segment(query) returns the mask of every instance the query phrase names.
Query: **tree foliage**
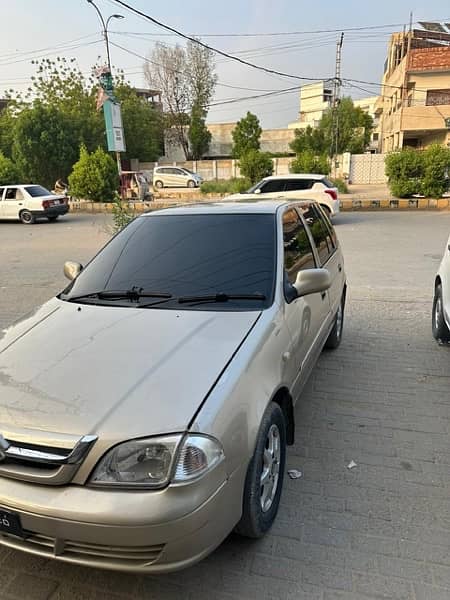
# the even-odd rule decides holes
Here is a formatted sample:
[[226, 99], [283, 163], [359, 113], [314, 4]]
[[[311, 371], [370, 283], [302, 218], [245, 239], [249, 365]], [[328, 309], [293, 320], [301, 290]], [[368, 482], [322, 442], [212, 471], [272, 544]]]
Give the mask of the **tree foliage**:
[[422, 194], [428, 197], [438, 198], [449, 189], [450, 161], [450, 149], [435, 143], [424, 150], [416, 150], [412, 148], [407, 148], [388, 154], [385, 159], [385, 171], [389, 181], [389, 186], [393, 195], [399, 197], [409, 197], [415, 194]]
[[327, 142], [325, 138], [325, 131], [321, 128], [313, 128], [309, 125], [304, 129], [299, 129], [295, 130], [295, 138], [290, 144], [291, 149], [297, 154], [299, 154], [305, 151], [309, 151], [315, 154], [322, 154], [326, 152], [327, 148]]
[[[373, 118], [365, 112], [359, 107], [355, 107], [350, 97], [345, 97], [340, 100], [334, 116], [332, 109], [328, 109], [324, 114], [320, 122], [319, 127], [323, 133], [325, 144], [323, 151], [327, 151], [331, 156], [337, 149], [337, 154], [348, 152], [356, 154], [364, 152], [370, 142], [370, 138], [373, 127]], [[333, 130], [336, 117], [338, 125], [338, 135], [337, 148], [333, 141]]]
[[[194, 42], [189, 41], [185, 49], [179, 45], [172, 47], [167, 46], [161, 43], [156, 43], [151, 56], [152, 62], [145, 65], [144, 70], [147, 82], [152, 87], [160, 90], [162, 94], [166, 119], [165, 124], [169, 131], [168, 140], [179, 145], [182, 149], [187, 160], [192, 158], [194, 153], [198, 154], [198, 150], [205, 147], [206, 134], [201, 122], [206, 119], [209, 106], [213, 96], [217, 79], [212, 51], [205, 48]], [[196, 147], [190, 147], [193, 139]], [[190, 127], [194, 130], [191, 134]]]
[[66, 179], [70, 172], [73, 165], [77, 158], [78, 150], [76, 143], [76, 133], [74, 124], [70, 117], [53, 105], [46, 105], [38, 100], [31, 105], [26, 107], [18, 114], [14, 128], [15, 136], [11, 156], [26, 180], [41, 183], [51, 189], [58, 178]]
[[297, 154], [296, 158], [290, 163], [290, 171], [293, 173], [311, 173], [324, 174], [326, 175], [330, 173], [330, 164], [326, 153], [316, 154], [311, 150], [303, 150]]
[[212, 136], [206, 125], [205, 118], [206, 116], [204, 110], [196, 104], [192, 109], [190, 121], [189, 132], [190, 153], [193, 160], [197, 160], [201, 159], [203, 155], [207, 153]]
[[69, 178], [69, 186], [72, 195], [78, 198], [102, 202], [112, 201], [116, 198], [119, 184], [119, 180], [117, 170], [117, 166], [111, 156], [105, 152], [101, 147], [90, 154], [85, 146], [81, 146], [79, 161], [74, 165], [73, 170]]
[[239, 165], [242, 176], [250, 180], [252, 184], [257, 183], [260, 179], [273, 174], [273, 162], [268, 153], [262, 152], [251, 147], [239, 160]]
[[249, 150], [259, 150], [260, 146], [260, 138], [262, 131], [259, 120], [256, 115], [248, 111], [245, 117], [238, 121], [232, 133], [233, 144], [232, 151], [233, 158], [242, 158]]
[[0, 185], [17, 184], [20, 180], [20, 174], [19, 170], [12, 160], [8, 158], [0, 151]]

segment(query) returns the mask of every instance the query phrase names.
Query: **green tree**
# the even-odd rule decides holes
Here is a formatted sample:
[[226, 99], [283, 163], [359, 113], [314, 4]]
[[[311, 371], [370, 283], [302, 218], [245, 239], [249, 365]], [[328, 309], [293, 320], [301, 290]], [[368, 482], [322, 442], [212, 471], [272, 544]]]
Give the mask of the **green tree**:
[[252, 148], [247, 151], [239, 160], [239, 165], [242, 176], [248, 178], [252, 184], [267, 176], [272, 175], [273, 171], [273, 162], [268, 153], [260, 152], [259, 150]]
[[330, 164], [326, 153], [316, 154], [309, 148], [298, 153], [295, 159], [290, 163], [290, 171], [293, 173], [311, 173], [324, 174], [326, 175], [330, 173]]
[[20, 182], [20, 174], [19, 170], [13, 162], [12, 160], [8, 158], [0, 151], [0, 185], [16, 184]]
[[58, 178], [67, 178], [77, 157], [77, 150], [74, 144], [76, 137], [73, 123], [69, 116], [63, 113], [56, 107], [49, 105], [45, 105], [37, 99], [32, 105], [24, 109], [18, 114], [14, 129], [15, 135], [12, 152], [13, 159], [26, 180], [40, 183], [51, 188]]
[[145, 99], [138, 96], [135, 90], [126, 83], [122, 81], [115, 87], [115, 94], [121, 105], [123, 126], [126, 144], [126, 153], [122, 154], [126, 158], [137, 158], [141, 161], [157, 161], [163, 153], [163, 116], [161, 112]]
[[319, 124], [319, 129], [322, 131], [325, 143], [324, 149], [332, 156], [336, 150], [336, 146], [333, 142], [333, 133], [335, 124], [337, 118], [338, 128], [338, 134], [337, 153], [340, 154], [344, 152], [359, 153], [364, 152], [370, 142], [370, 138], [373, 127], [373, 121], [371, 117], [359, 107], [355, 107], [350, 97], [345, 97], [340, 100], [335, 115], [332, 109], [328, 109], [324, 114]]
[[97, 148], [94, 152], [89, 153], [85, 146], [81, 146], [80, 151], [80, 156], [78, 162], [74, 165], [73, 170], [69, 178], [69, 185], [71, 192], [75, 197], [100, 202], [107, 202], [112, 201], [116, 198], [119, 182], [117, 167], [112, 157], [101, 148]]
[[304, 129], [299, 129], [295, 130], [295, 138], [290, 144], [291, 149], [298, 155], [300, 153], [306, 151], [310, 151], [316, 154], [324, 154], [329, 148], [323, 128], [313, 128], [309, 125]]
[[388, 154], [385, 159], [385, 172], [388, 178], [390, 190], [394, 196], [401, 197], [408, 197], [416, 194], [421, 193], [424, 174], [425, 172], [425, 153], [409, 148], [408, 148]]
[[206, 125], [205, 119], [206, 117], [204, 110], [199, 105], [195, 105], [192, 109], [190, 120], [189, 133], [190, 153], [193, 160], [197, 160], [201, 159], [203, 155], [207, 153], [212, 136]]
[[259, 150], [260, 146], [260, 138], [262, 130], [257, 116], [248, 111], [246, 116], [237, 122], [236, 126], [232, 132], [233, 143], [232, 152], [233, 157], [237, 158], [241, 158], [250, 150]]

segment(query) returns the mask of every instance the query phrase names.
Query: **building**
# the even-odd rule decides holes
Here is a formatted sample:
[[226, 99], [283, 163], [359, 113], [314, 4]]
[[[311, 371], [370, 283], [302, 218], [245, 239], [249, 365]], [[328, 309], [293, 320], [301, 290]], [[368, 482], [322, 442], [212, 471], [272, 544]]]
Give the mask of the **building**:
[[300, 88], [300, 108], [298, 121], [289, 124], [288, 129], [303, 129], [309, 126], [313, 127], [317, 127], [325, 111], [330, 108], [332, 100], [332, 87], [322, 80], [321, 82], [305, 85]]
[[377, 152], [379, 148], [379, 114], [377, 114], [377, 104], [379, 100], [379, 96], [373, 96], [360, 99], [353, 100], [354, 107], [358, 107], [372, 117], [374, 128], [372, 133], [370, 142], [368, 150], [371, 152]]
[[391, 36], [382, 81], [382, 97], [376, 107], [376, 113], [380, 120], [378, 129], [381, 140], [380, 148], [383, 153], [408, 146], [418, 148], [423, 148], [433, 143], [450, 145], [450, 34], [446, 33], [420, 30], [413, 30], [410, 32], [396, 33]]

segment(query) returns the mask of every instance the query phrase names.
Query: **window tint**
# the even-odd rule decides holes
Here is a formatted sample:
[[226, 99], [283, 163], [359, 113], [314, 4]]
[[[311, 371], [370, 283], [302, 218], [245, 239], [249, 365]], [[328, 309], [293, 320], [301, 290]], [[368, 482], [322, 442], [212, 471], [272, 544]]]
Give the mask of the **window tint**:
[[30, 196], [35, 197], [51, 195], [51, 192], [41, 186], [35, 185], [32, 186], [28, 186], [27, 185], [26, 190]]
[[261, 186], [261, 193], [267, 193], [280, 192], [284, 190], [284, 186], [285, 182], [284, 180], [269, 180]]
[[177, 296], [194, 296], [220, 293], [231, 294], [265, 294], [266, 300], [233, 300], [217, 304], [183, 305], [183, 308], [202, 310], [226, 310], [231, 309], [258, 310], [272, 303], [276, 260], [275, 231], [276, 220], [273, 214], [204, 214], [198, 215], [156, 215], [139, 217], [117, 235], [91, 262], [68, 289], [71, 297], [102, 290], [128, 290], [134, 287], [171, 293], [175, 298], [158, 306], [163, 309], [181, 309], [177, 301]]
[[300, 218], [294, 209], [288, 209], [283, 216], [283, 231], [284, 253], [284, 266], [286, 275], [291, 285], [295, 282], [297, 275], [300, 270], [315, 268], [315, 262], [311, 245], [305, 228]]
[[16, 198], [16, 188], [8, 188], [6, 189], [5, 200], [15, 200]]
[[285, 191], [306, 190], [311, 188], [313, 184], [313, 182], [309, 179], [292, 179], [290, 180], [286, 180], [286, 182]]
[[324, 178], [319, 181], [322, 183], [327, 187], [330, 188], [335, 187], [335, 186], [331, 181], [326, 178]]
[[334, 251], [335, 247], [330, 231], [327, 226], [325, 218], [319, 208], [312, 204], [302, 208], [303, 215], [307, 222], [314, 240], [318, 252], [321, 266], [323, 265]]

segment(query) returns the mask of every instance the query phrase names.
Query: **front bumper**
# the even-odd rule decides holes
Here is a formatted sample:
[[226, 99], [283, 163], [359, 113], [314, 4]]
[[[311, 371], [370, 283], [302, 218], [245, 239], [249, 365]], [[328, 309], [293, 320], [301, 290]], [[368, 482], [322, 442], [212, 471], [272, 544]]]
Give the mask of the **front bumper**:
[[[185, 568], [199, 561], [215, 549], [231, 531], [241, 516], [244, 472], [240, 470], [221, 483], [207, 499], [191, 511], [189, 502], [196, 501], [196, 491], [191, 499], [188, 486], [170, 486], [164, 490], [143, 492], [105, 490], [76, 486], [54, 487], [31, 484], [4, 479], [0, 480], [0, 507], [19, 513], [26, 539], [0, 534], [0, 544], [45, 557], [87, 566], [134, 572], [163, 573]], [[32, 494], [38, 487], [38, 494]]]

